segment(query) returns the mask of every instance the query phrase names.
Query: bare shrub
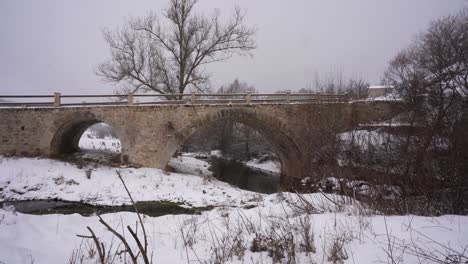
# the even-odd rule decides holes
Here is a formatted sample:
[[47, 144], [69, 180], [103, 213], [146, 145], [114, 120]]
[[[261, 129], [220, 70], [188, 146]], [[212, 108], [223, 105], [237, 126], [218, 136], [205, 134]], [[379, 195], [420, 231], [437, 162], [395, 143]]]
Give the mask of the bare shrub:
[[266, 229], [259, 228], [254, 232], [255, 236], [250, 245], [250, 250], [253, 252], [267, 252], [273, 263], [297, 263], [297, 258], [296, 257], [298, 252], [304, 252], [308, 255], [316, 252], [313, 228], [311, 218], [309, 215], [291, 219], [292, 215], [279, 218], [266, 219], [266, 223], [270, 226]]
[[[220, 225], [209, 219], [199, 220], [195, 217], [192, 217], [183, 222], [179, 227], [180, 234], [183, 241], [187, 260], [189, 260], [189, 251], [194, 254], [199, 263], [223, 264], [235, 258], [240, 260], [243, 259], [246, 248], [245, 230], [241, 221], [237, 221], [237, 224], [232, 222], [229, 217], [223, 217]], [[209, 256], [209, 260], [201, 260], [198, 255], [195, 249], [195, 246], [200, 239], [206, 242], [210, 245], [211, 255]], [[205, 229], [201, 231], [203, 225]]]
[[[67, 263], [70, 264], [78, 264], [97, 263], [114, 264], [120, 258], [120, 254], [116, 254], [119, 250], [118, 248], [114, 248], [113, 240], [106, 251], [104, 244], [102, 242], [98, 250], [94, 241], [90, 241], [85, 238], [80, 244], [80, 246], [76, 249], [74, 249]], [[98, 256], [100, 257], [97, 260], [96, 257]]]
[[346, 211], [354, 215], [361, 215], [366, 216], [372, 213], [370, 209], [365, 204], [358, 201], [355, 198], [343, 195], [328, 194], [323, 192], [318, 192], [320, 196], [298, 193], [288, 194], [284, 200], [287, 207], [291, 209], [293, 216], [305, 215], [329, 212], [341, 212]]
[[[124, 229], [121, 233], [112, 227], [98, 214], [99, 221], [103, 226], [117, 238], [120, 243], [114, 251], [112, 242], [106, 251], [106, 246], [89, 226], [87, 228], [90, 234], [88, 235], [76, 235], [79, 237], [90, 240], [94, 242], [94, 246], [85, 251], [81, 250], [81, 247], [73, 252], [69, 263], [80, 263], [72, 261], [80, 261], [84, 259], [88, 259], [88, 261], [95, 258], [94, 252], [97, 252], [98, 258], [95, 263], [106, 264], [114, 263], [116, 257], [123, 254], [126, 259], [127, 253], [131, 262], [135, 264], [141, 259], [146, 264], [152, 263], [152, 258], [148, 251], [148, 239], [143, 221], [135, 202], [122, 177], [120, 171], [116, 171], [118, 177], [122, 183], [130, 199], [138, 218], [138, 221], [135, 230], [127, 224], [127, 229], [137, 246], [138, 250], [137, 252], [130, 246], [129, 242], [125, 236]], [[138, 226], [141, 226], [142, 236], [141, 238], [138, 234]], [[123, 249], [119, 250], [122, 245]]]
[[343, 233], [339, 235], [338, 235], [333, 238], [332, 243], [328, 251], [328, 261], [332, 261], [334, 263], [344, 263], [344, 260], [348, 259], [348, 254], [345, 248], [346, 244], [351, 240], [347, 233]]
[[311, 216], [307, 215], [299, 218], [298, 229], [298, 233], [300, 237], [301, 237], [299, 247], [300, 245], [300, 250], [307, 253], [307, 254], [316, 252], [316, 248], [314, 242], [314, 235], [310, 217]]
[[210, 232], [208, 236], [211, 246], [212, 254], [210, 263], [216, 264], [220, 264], [224, 263], [233, 258], [236, 257], [240, 260], [243, 259], [245, 253], [246, 247], [244, 243], [244, 233], [242, 229], [240, 224], [234, 226], [230, 221], [230, 217], [225, 217], [223, 223], [224, 231], [219, 235], [219, 231], [214, 229], [216, 228], [210, 223], [208, 226]]
[[390, 263], [403, 263], [403, 254], [411, 255], [417, 258], [419, 263], [424, 263], [457, 264], [468, 263], [468, 245], [466, 245], [460, 250], [455, 249], [449, 244], [444, 244], [409, 226], [407, 231], [411, 232], [411, 237], [409, 241], [392, 235], [387, 230], [387, 239], [385, 244], [384, 242], [385, 252]]
[[182, 239], [184, 243], [184, 247], [193, 248], [193, 247], [196, 242], [198, 238], [199, 224], [197, 220], [197, 217], [192, 217], [186, 220], [185, 220], [183, 224], [179, 227], [179, 230], [182, 236]]
[[255, 237], [252, 241], [250, 248], [251, 252], [260, 252], [264, 251], [268, 252], [268, 256], [272, 259], [273, 263], [280, 263], [285, 257], [288, 263], [295, 263], [296, 250], [294, 240], [294, 235], [290, 232], [284, 232], [276, 230], [272, 227], [267, 234], [261, 233], [256, 233]]

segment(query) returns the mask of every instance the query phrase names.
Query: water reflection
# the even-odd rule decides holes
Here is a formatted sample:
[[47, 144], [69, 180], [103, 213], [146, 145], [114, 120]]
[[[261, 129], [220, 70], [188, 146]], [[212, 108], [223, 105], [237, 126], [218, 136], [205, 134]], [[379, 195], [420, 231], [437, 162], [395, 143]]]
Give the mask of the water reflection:
[[280, 184], [280, 174], [250, 167], [247, 166], [240, 162], [216, 157], [212, 157], [210, 170], [213, 172], [214, 177], [222, 181], [227, 182], [242, 189], [268, 194], [277, 192]]

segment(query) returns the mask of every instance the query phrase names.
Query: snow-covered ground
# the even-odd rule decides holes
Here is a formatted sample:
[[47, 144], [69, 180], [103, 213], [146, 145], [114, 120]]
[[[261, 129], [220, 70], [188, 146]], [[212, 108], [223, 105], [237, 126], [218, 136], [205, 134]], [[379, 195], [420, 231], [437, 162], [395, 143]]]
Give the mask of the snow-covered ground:
[[[129, 199], [116, 173], [119, 169], [135, 201], [168, 201], [177, 202], [187, 207], [215, 206], [213, 210], [197, 215], [167, 215], [159, 217], [143, 217], [149, 240], [149, 248], [155, 263], [274, 263], [274, 258], [279, 258], [275, 263], [438, 263], [466, 263], [465, 251], [468, 246], [468, 217], [449, 215], [435, 217], [407, 216], [388, 216], [372, 215], [365, 205], [343, 196], [317, 193], [300, 195], [289, 193], [266, 195], [242, 190], [212, 178], [208, 169], [209, 165], [195, 153], [187, 153], [171, 160], [170, 165], [180, 173], [172, 173], [150, 168], [116, 168], [90, 164], [84, 167], [56, 160], [33, 158], [9, 158], [0, 156], [0, 201], [36, 199], [58, 199], [84, 202], [97, 205], [113, 205], [130, 204]], [[87, 226], [91, 227], [108, 250], [112, 242], [116, 248], [119, 241], [99, 221], [97, 216], [86, 217], [75, 214], [29, 215], [15, 212], [13, 208], [7, 206], [0, 210], [0, 263], [68, 263], [73, 253], [77, 253], [80, 247], [85, 255], [92, 241], [75, 236], [88, 234]], [[134, 227], [138, 217], [134, 213], [121, 212], [101, 216], [121, 233], [127, 224]], [[247, 165], [268, 170], [280, 169], [275, 164], [252, 161]], [[369, 132], [359, 132], [360, 136], [368, 139], [377, 136]], [[125, 237], [129, 238], [132, 248], [137, 249], [126, 230]], [[83, 263], [97, 263], [86, 256]], [[123, 256], [116, 259], [115, 263], [125, 263]], [[349, 140], [352, 135], [342, 134], [342, 139]], [[111, 139], [103, 139], [107, 148]], [[97, 149], [96, 145], [86, 145], [91, 149]]]
[[207, 159], [208, 156], [197, 153], [183, 153], [177, 157], [173, 157], [170, 161], [168, 165], [173, 168], [177, 173], [193, 174], [207, 177], [212, 176], [212, 172], [208, 170], [210, 165], [207, 161], [200, 158], [201, 155]]
[[[333, 263], [333, 255], [343, 260], [334, 263], [434, 263], [425, 259], [430, 258], [437, 259], [451, 263], [463, 263], [454, 261], [458, 254], [463, 254], [468, 244], [468, 217], [448, 215], [439, 217], [399, 216], [367, 216], [361, 206], [335, 195], [324, 197], [320, 194], [305, 195], [299, 199], [295, 194], [285, 193], [260, 197], [255, 208], [219, 207], [199, 215], [168, 215], [160, 217], [143, 217], [149, 242], [149, 248], [155, 263], [273, 263], [271, 256], [284, 256], [276, 263]], [[88, 235], [87, 226], [91, 227], [108, 249], [113, 240], [114, 248], [118, 244], [117, 239], [100, 224], [96, 216], [84, 217], [76, 214], [70, 215], [48, 215], [38, 216], [16, 213], [10, 210], [0, 209], [0, 263], [46, 263], [66, 263], [72, 255], [72, 251], [92, 245], [92, 241], [76, 237], [77, 234]], [[137, 219], [136, 213], [122, 213], [102, 215], [110, 225], [120, 231], [123, 225], [135, 226]], [[308, 200], [309, 212], [301, 200]], [[287, 262], [287, 258], [293, 258], [297, 262]], [[304, 241], [309, 241], [310, 248], [305, 246]], [[122, 263], [123, 259], [117, 258], [117, 263]], [[445, 256], [451, 256], [452, 260], [447, 260]], [[136, 248], [135, 244], [131, 243], [132, 248]], [[308, 233], [309, 239], [303, 237]]]
[[396, 92], [392, 92], [394, 93], [388, 93], [388, 94], [376, 97], [369, 97], [364, 99], [358, 100], [354, 100], [357, 101], [402, 101], [401, 95], [400, 97]]
[[279, 163], [271, 160], [261, 162], [257, 159], [253, 159], [245, 163], [246, 166], [259, 169], [266, 171], [275, 173], [279, 173], [281, 172], [281, 168]]
[[113, 137], [107, 136], [103, 138], [98, 138], [92, 131], [88, 129], [83, 134], [80, 139], [79, 144], [79, 148], [87, 150], [94, 150], [107, 151], [116, 153], [120, 153], [121, 151], [121, 144], [119, 139]]
[[35, 158], [8, 158], [0, 156], [0, 201], [11, 200], [42, 199], [59, 199], [71, 201], [80, 201], [92, 204], [107, 205], [114, 205], [129, 204], [130, 202], [121, 183], [116, 174], [116, 170], [120, 171], [130, 190], [134, 190], [134, 198], [139, 201], [154, 201], [161, 200], [179, 202], [194, 206], [221, 205], [239, 205], [257, 197], [259, 194], [242, 190], [208, 177], [167, 172], [152, 168], [117, 168], [101, 166], [96, 168], [94, 166], [80, 168], [72, 164], [55, 160]]

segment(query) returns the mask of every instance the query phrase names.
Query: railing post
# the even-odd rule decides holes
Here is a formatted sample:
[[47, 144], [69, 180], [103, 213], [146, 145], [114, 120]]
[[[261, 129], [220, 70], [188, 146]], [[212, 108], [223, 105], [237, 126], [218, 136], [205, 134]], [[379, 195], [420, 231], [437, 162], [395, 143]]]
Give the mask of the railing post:
[[344, 97], [344, 101], [345, 103], [349, 102], [349, 96], [348, 92], [345, 92]]
[[195, 92], [191, 92], [191, 103], [194, 104], [196, 103], [196, 97]]
[[246, 95], [246, 99], [245, 99], [247, 104], [251, 104], [251, 92], [248, 92]]
[[286, 102], [289, 103], [290, 101], [290, 96], [291, 92], [289, 91], [287, 91], [286, 94]]
[[55, 92], [54, 95], [54, 107], [60, 107], [61, 103], [61, 94], [57, 92]]
[[320, 92], [317, 92], [317, 102], [320, 103], [321, 101], [321, 99]]
[[128, 106], [133, 106], [134, 104], [134, 94], [133, 92], [129, 92], [128, 95], [127, 102], [128, 100]]

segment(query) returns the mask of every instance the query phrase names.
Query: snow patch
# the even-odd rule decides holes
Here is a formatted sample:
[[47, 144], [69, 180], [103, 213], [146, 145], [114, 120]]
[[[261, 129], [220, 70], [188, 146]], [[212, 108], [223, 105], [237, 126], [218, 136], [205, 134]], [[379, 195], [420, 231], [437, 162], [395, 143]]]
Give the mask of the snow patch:
[[271, 160], [266, 160], [268, 161], [261, 162], [257, 159], [253, 159], [247, 162], [246, 161], [246, 166], [259, 169], [270, 172], [276, 173], [280, 173], [281, 171], [280, 164]]
[[[115, 171], [120, 171], [135, 200], [140, 201], [169, 201], [182, 203], [188, 206], [214, 206], [223, 205], [238, 206], [259, 195], [258, 194], [240, 189], [215, 179], [179, 173], [172, 173], [152, 168], [136, 168], [90, 167], [79, 168], [74, 165], [62, 161], [36, 158], [9, 158], [0, 156], [0, 186], [2, 190], [0, 194], [0, 201], [15, 200], [48, 199], [58, 199], [70, 201], [80, 201], [95, 205], [116, 205], [129, 204], [130, 201]], [[207, 169], [201, 172], [207, 173]]]

